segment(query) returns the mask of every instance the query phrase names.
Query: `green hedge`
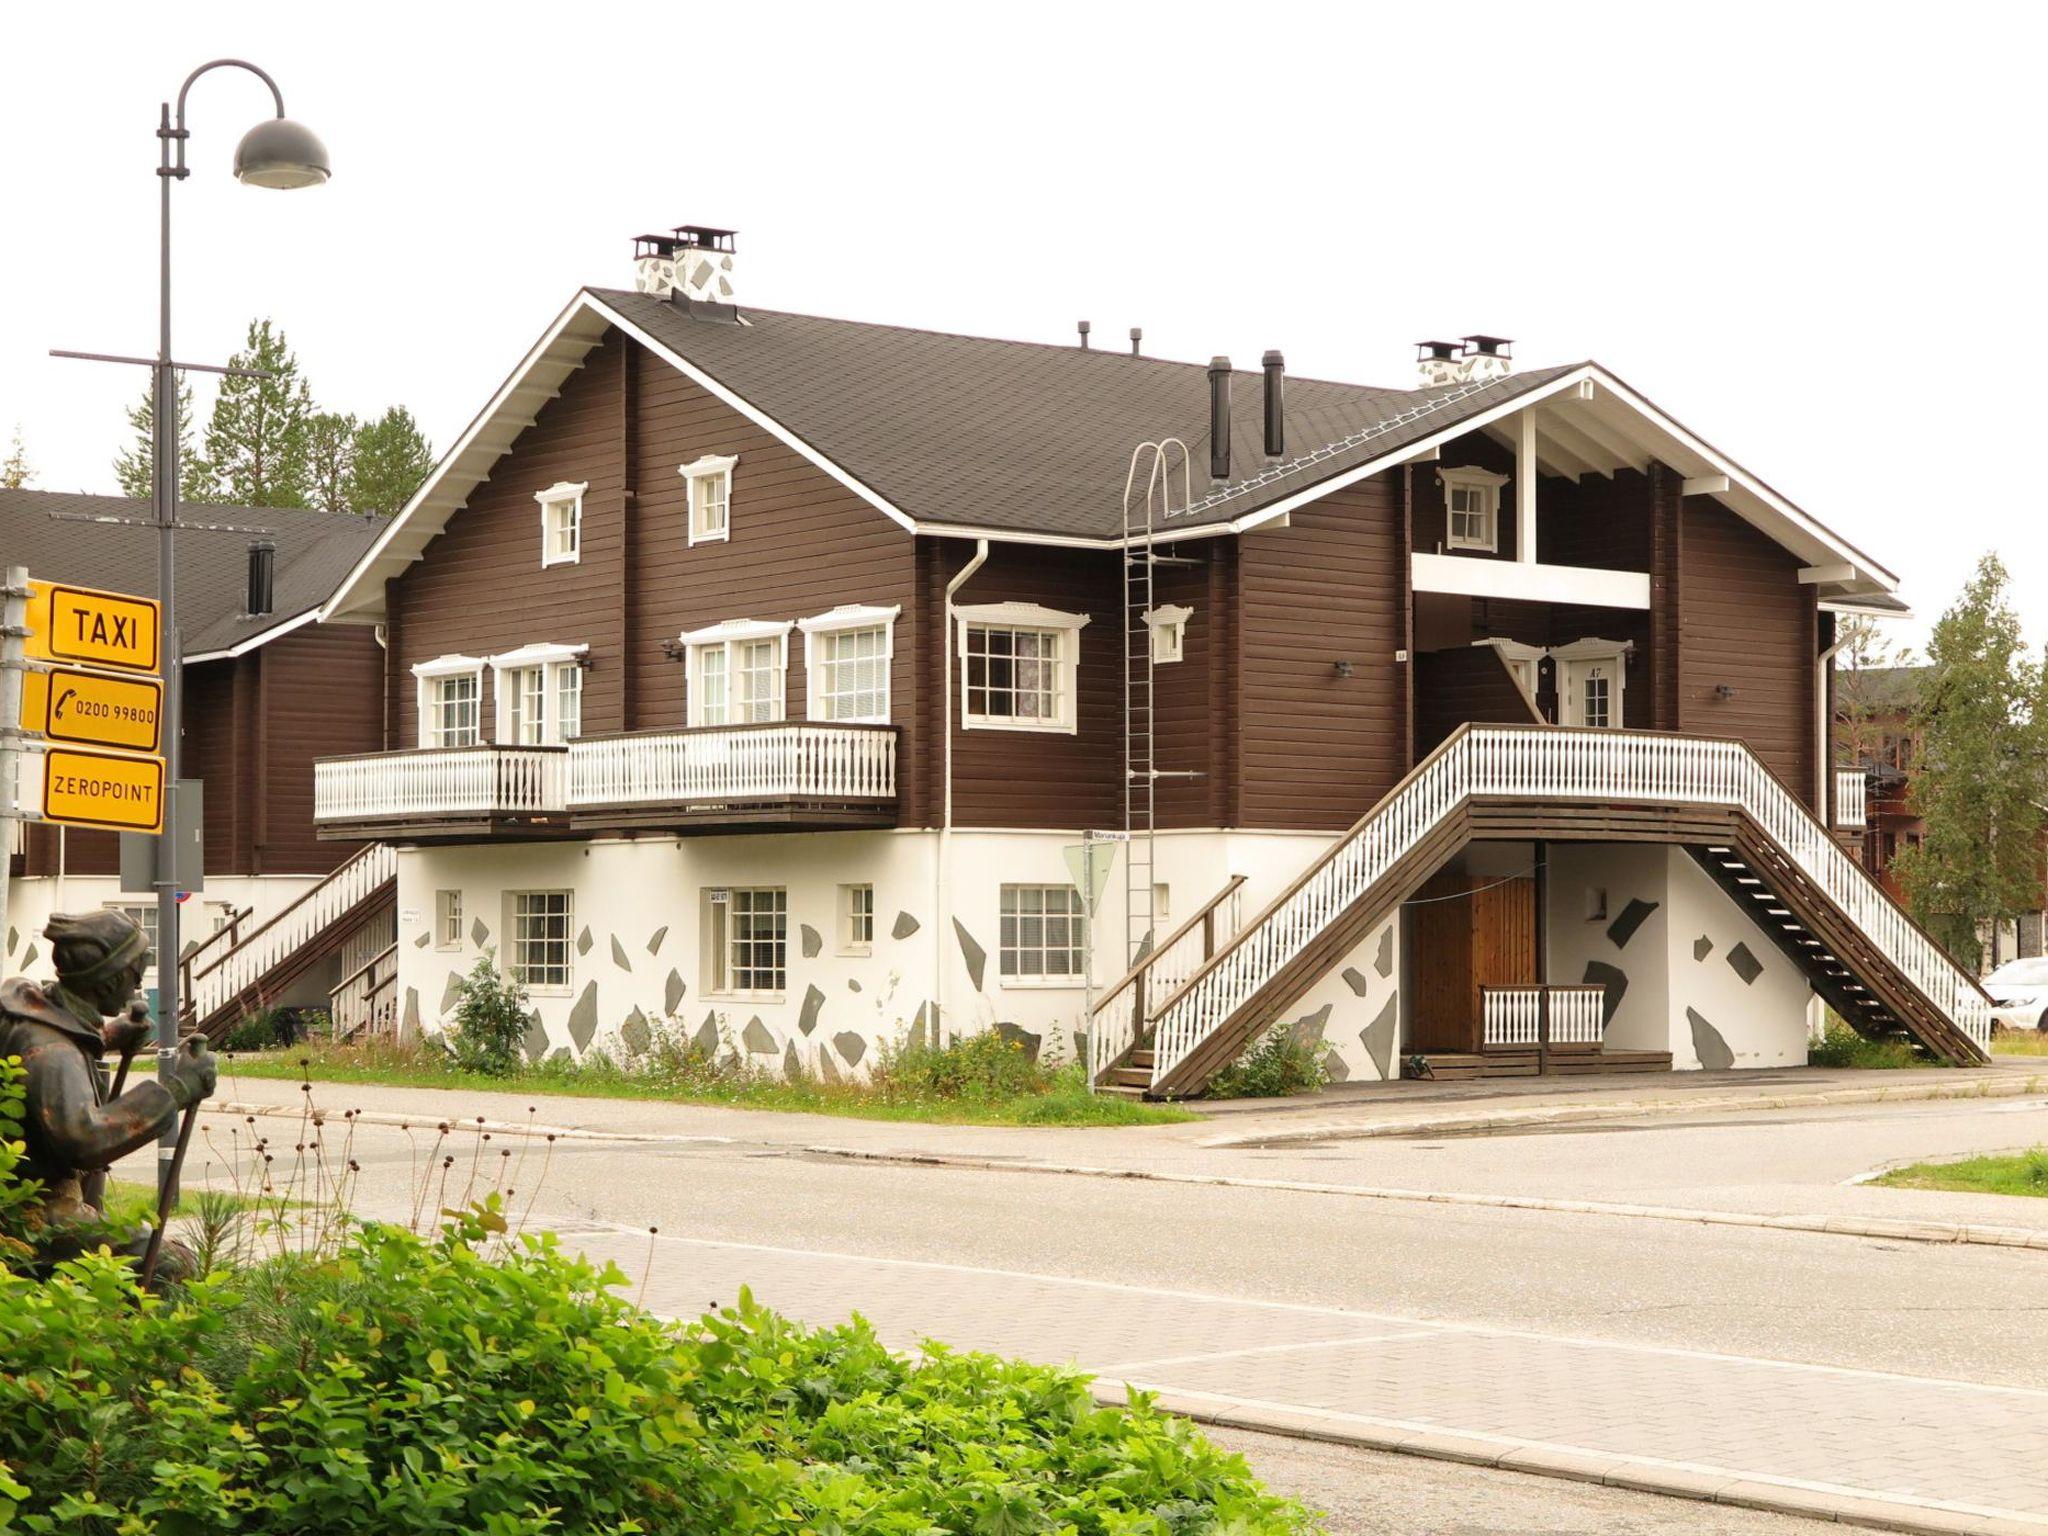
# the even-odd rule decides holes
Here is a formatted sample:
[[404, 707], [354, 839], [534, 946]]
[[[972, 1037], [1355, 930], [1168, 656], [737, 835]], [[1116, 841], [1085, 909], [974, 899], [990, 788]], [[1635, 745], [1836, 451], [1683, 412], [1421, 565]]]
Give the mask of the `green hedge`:
[[1260, 1535], [1313, 1529], [1300, 1508], [1264, 1493], [1241, 1460], [1142, 1400], [1128, 1410], [1097, 1407], [1078, 1373], [938, 1350], [913, 1362], [883, 1350], [865, 1324], [805, 1330], [741, 1298], [737, 1305], [687, 1328], [655, 1322], [615, 1292], [625, 1276], [560, 1252], [547, 1237], [508, 1240], [495, 1207], [481, 1206], [431, 1240], [386, 1227], [358, 1230], [338, 1255], [218, 1273], [167, 1300], [138, 1297], [125, 1270], [103, 1256], [72, 1262], [47, 1284], [0, 1276], [0, 1533], [379, 1532], [519, 1536], [529, 1533], [957, 1533], [1134, 1536]]

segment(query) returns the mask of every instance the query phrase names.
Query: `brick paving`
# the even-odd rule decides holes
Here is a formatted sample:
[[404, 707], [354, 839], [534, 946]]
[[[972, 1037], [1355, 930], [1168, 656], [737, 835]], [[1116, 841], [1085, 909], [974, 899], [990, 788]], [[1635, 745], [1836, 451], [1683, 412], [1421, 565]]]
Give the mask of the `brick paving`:
[[744, 1283], [761, 1301], [809, 1322], [839, 1322], [858, 1309], [891, 1345], [911, 1348], [924, 1339], [1078, 1367], [1163, 1394], [1172, 1406], [1231, 1422], [1290, 1430], [1917, 1530], [2048, 1531], [2048, 1463], [2041, 1458], [2048, 1391], [1977, 1384], [1138, 1287], [955, 1265], [625, 1233], [592, 1225], [562, 1228], [565, 1243], [649, 1277], [643, 1302], [662, 1315], [686, 1316], [733, 1300]]

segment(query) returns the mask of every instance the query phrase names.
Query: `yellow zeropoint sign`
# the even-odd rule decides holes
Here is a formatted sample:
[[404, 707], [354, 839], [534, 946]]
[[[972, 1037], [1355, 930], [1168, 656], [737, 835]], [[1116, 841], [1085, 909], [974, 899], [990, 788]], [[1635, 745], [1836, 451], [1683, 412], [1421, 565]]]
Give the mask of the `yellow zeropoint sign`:
[[161, 632], [159, 604], [155, 600], [50, 581], [32, 580], [26, 621], [30, 634], [26, 642], [26, 655], [32, 659], [151, 671], [159, 669]]
[[159, 750], [162, 686], [156, 678], [94, 672], [60, 665], [47, 673], [29, 673], [24, 679], [24, 699], [19, 725], [52, 741], [149, 753]]
[[161, 758], [54, 746], [40, 755], [42, 762], [41, 814], [44, 821], [149, 833], [161, 831], [164, 794], [164, 765]]

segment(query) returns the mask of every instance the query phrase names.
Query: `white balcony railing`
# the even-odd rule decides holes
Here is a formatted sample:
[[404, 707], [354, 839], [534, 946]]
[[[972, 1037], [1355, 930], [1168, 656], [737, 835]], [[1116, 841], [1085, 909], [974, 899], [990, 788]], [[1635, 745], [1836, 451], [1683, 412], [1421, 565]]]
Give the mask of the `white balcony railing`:
[[1837, 771], [1835, 776], [1834, 825], [1841, 829], [1861, 829], [1867, 825], [1867, 778], [1861, 770]]
[[616, 806], [799, 802], [883, 802], [896, 798], [896, 733], [893, 727], [805, 722], [641, 732], [575, 741], [570, 747], [566, 802], [570, 809]]
[[1984, 1055], [1990, 1034], [1989, 1002], [1974, 980], [1887, 896], [1746, 746], [1732, 741], [1622, 731], [1473, 725], [1462, 727], [1334, 845], [1294, 886], [1249, 924], [1173, 996], [1157, 1006], [1153, 1081], [1156, 1088], [1459, 806], [1476, 797], [1729, 805], [1742, 810], [1887, 962]]
[[528, 815], [563, 811], [567, 755], [564, 748], [533, 746], [482, 746], [390, 752], [321, 760], [315, 764], [315, 822], [356, 823], [458, 815]]
[[1483, 1044], [1487, 1047], [1534, 1047], [1543, 1042], [1542, 1008], [1545, 991], [1549, 993], [1549, 1043], [1556, 1045], [1600, 1044], [1603, 1037], [1603, 1003], [1605, 988], [1599, 985], [1527, 986], [1482, 986]]

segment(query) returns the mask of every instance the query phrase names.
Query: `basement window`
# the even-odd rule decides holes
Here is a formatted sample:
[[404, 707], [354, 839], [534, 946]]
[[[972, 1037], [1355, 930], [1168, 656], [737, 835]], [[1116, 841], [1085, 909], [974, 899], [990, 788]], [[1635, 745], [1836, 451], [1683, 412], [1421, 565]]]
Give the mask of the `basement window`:
[[543, 540], [542, 567], [580, 562], [580, 528], [583, 496], [588, 484], [561, 482], [534, 495], [541, 508]]
[[714, 888], [706, 891], [706, 954], [711, 969], [706, 990], [717, 997], [778, 998], [787, 985], [787, 896], [785, 888]]
[[513, 892], [507, 895], [507, 926], [509, 941], [509, 966], [511, 979], [534, 994], [565, 995], [572, 986], [571, 936], [572, 893], [566, 890]]
[[435, 947], [441, 950], [455, 950], [461, 948], [463, 941], [464, 913], [463, 892], [459, 889], [441, 889], [436, 894]]
[[999, 969], [1005, 984], [1070, 984], [1082, 976], [1086, 918], [1079, 891], [1070, 884], [1003, 884], [1000, 888]]
[[848, 955], [865, 955], [871, 952], [874, 932], [874, 889], [871, 883], [840, 884], [840, 953]]
[[1498, 553], [1498, 521], [1500, 489], [1509, 477], [1476, 467], [1444, 468], [1439, 477], [1445, 489], [1446, 525], [1446, 548]]
[[688, 484], [689, 520], [689, 544], [728, 540], [730, 531], [730, 500], [733, 469], [738, 461], [737, 456], [706, 455], [679, 467]]

